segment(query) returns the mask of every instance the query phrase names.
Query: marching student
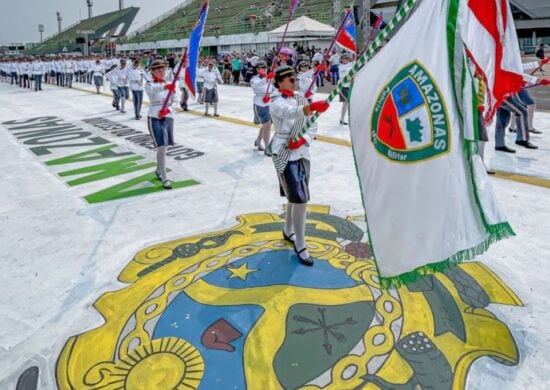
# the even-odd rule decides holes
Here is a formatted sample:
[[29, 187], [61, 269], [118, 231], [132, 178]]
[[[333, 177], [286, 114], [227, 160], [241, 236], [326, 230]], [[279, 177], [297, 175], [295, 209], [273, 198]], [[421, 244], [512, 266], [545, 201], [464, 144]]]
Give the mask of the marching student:
[[206, 69], [205, 65], [204, 64], [204, 60], [201, 60], [197, 70], [196, 80], [197, 86], [197, 102], [201, 104], [204, 104], [204, 78], [203, 74]]
[[314, 112], [325, 112], [330, 105], [325, 101], [317, 101], [310, 104], [305, 98], [295, 94], [296, 86], [296, 78], [292, 67], [283, 65], [275, 71], [275, 86], [279, 91], [273, 95], [270, 108], [270, 112], [276, 132], [269, 146], [278, 174], [281, 196], [285, 196], [288, 202], [285, 222], [282, 233], [284, 239], [292, 243], [296, 254], [302, 263], [309, 266], [313, 265], [313, 260], [308, 253], [305, 238], [306, 215], [307, 203], [310, 199], [309, 190], [310, 157], [309, 146], [313, 139], [308, 132], [296, 141], [295, 139], [306, 122], [308, 117]]
[[44, 64], [40, 59], [39, 57], [36, 57], [32, 63], [31, 66], [31, 72], [33, 76], [35, 85], [35, 91], [42, 91], [42, 78], [45, 72], [45, 68]]
[[120, 103], [120, 110], [121, 114], [126, 113], [125, 108], [125, 102], [129, 97], [129, 83], [130, 69], [126, 65], [126, 59], [120, 59], [120, 65], [116, 72], [118, 91]]
[[91, 72], [93, 76], [94, 84], [96, 88], [96, 94], [100, 94], [100, 90], [103, 85], [103, 78], [105, 74], [105, 68], [101, 63], [100, 59], [95, 60], [95, 65], [91, 68]]
[[130, 72], [129, 77], [130, 88], [132, 92], [134, 109], [135, 115], [135, 119], [138, 120], [142, 118], [141, 113], [142, 104], [143, 100], [143, 85], [147, 78], [145, 71], [141, 67], [139, 58], [135, 58], [133, 62], [133, 66]]
[[180, 100], [179, 102], [180, 106], [183, 111], [189, 111], [188, 106], [189, 93], [185, 82], [185, 68], [182, 68], [182, 70], [179, 75], [178, 80], [178, 84], [181, 94]]
[[29, 78], [30, 70], [30, 66], [29, 62], [25, 59], [23, 59], [20, 63], [20, 87], [25, 88], [31, 88], [30, 77]]
[[74, 74], [76, 69], [76, 65], [74, 59], [74, 57], [68, 57], [64, 63], [65, 67], [65, 86], [71, 88], [72, 88], [72, 84], [74, 79]]
[[218, 117], [218, 100], [219, 102], [217, 87], [217, 83], [223, 84], [223, 80], [219, 71], [215, 66], [214, 68], [214, 62], [210, 61], [208, 64], [208, 68], [203, 71], [204, 84], [204, 88], [205, 116], [210, 116], [209, 111], [209, 105], [213, 105], [214, 109], [214, 116]]
[[[175, 86], [164, 79], [166, 68], [166, 64], [161, 60], [155, 60], [151, 65], [151, 73], [152, 79], [147, 81], [145, 88], [147, 94], [150, 102], [150, 107], [148, 113], [148, 128], [154, 144], [157, 149], [157, 167], [155, 172], [157, 176], [161, 181], [164, 188], [170, 190], [172, 186], [166, 175], [166, 150], [168, 146], [174, 145], [173, 132], [173, 127], [174, 121], [172, 112], [169, 110], [165, 114], [161, 112], [165, 100], [169, 92], [174, 92]], [[169, 107], [173, 102], [169, 102]]]
[[119, 99], [117, 75], [117, 66], [113, 64], [109, 70], [107, 72], [105, 76], [109, 82], [111, 91], [113, 95], [113, 100], [112, 105], [116, 110], [120, 110], [119, 103]]
[[18, 65], [16, 61], [12, 60], [12, 62], [10, 62], [10, 68], [9, 66], [10, 74], [10, 85], [12, 85], [15, 83], [17, 86], [18, 82]]
[[[254, 115], [254, 123], [261, 125], [257, 136], [254, 145], [259, 151], [263, 151], [267, 155], [269, 154], [267, 150], [270, 140], [270, 134], [272, 121], [269, 111], [269, 107], [270, 95], [274, 89], [271, 81], [274, 77], [273, 73], [268, 74], [267, 67], [267, 63], [263, 61], [259, 61], [256, 65], [256, 74], [250, 80], [250, 85], [254, 93], [253, 103]], [[263, 140], [264, 146], [262, 146], [262, 141]]]
[[[340, 102], [343, 103], [341, 112], [340, 125], [348, 125], [345, 119], [348, 109], [348, 100], [349, 90], [351, 83], [345, 83], [340, 93]], [[341, 57], [342, 64], [339, 67], [339, 78], [342, 79], [350, 72], [353, 66], [353, 62], [351, 62], [351, 56], [345, 52]]]

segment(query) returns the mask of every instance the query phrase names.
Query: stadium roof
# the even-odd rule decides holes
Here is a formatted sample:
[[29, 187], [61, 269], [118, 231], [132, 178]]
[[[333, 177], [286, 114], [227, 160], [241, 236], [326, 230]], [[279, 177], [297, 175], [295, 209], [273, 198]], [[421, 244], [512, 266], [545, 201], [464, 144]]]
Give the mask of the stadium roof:
[[45, 41], [33, 47], [28, 53], [39, 54], [56, 53], [60, 52], [65, 48], [70, 52], [80, 49], [76, 42], [76, 38], [80, 37], [87, 36], [89, 41], [104, 37], [125, 35], [138, 12], [140, 8], [134, 7], [129, 7], [123, 9], [93, 17], [82, 21], [53, 36]]
[[528, 16], [533, 19], [550, 18], [550, 0], [511, 0], [511, 4]]

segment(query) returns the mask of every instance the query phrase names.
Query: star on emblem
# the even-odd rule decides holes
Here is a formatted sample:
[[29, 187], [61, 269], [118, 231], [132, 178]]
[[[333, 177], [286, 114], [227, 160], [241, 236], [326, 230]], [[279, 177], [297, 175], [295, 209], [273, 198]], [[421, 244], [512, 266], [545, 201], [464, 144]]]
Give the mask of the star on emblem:
[[229, 277], [229, 279], [233, 278], [237, 278], [237, 277], [244, 281], [246, 281], [247, 277], [247, 274], [258, 271], [255, 269], [248, 269], [247, 264], [245, 263], [238, 268], [228, 267], [226, 268], [232, 273]]

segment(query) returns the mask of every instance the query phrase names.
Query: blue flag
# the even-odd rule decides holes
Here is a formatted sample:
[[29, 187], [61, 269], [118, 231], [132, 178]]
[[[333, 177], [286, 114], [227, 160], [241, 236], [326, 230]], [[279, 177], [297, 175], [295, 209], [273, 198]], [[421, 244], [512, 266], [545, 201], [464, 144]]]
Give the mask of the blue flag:
[[185, 82], [187, 87], [193, 96], [195, 95], [195, 91], [197, 68], [200, 50], [200, 46], [208, 11], [208, 0], [203, 5], [197, 22], [191, 33], [188, 48], [188, 63], [185, 70]]

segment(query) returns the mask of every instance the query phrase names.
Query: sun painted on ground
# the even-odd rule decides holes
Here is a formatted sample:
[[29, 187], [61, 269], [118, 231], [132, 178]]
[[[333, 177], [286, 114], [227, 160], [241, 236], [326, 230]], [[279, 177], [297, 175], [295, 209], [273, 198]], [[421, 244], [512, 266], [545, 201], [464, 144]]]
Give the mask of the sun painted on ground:
[[518, 349], [509, 328], [486, 308], [489, 304], [522, 305], [518, 297], [490, 269], [478, 262], [467, 263], [396, 290], [380, 290], [363, 218], [333, 216], [327, 206], [312, 206], [308, 208], [307, 236], [310, 252], [316, 260], [314, 267], [303, 267], [281, 233], [284, 215], [262, 213], [239, 216], [237, 225], [229, 229], [159, 244], [139, 252], [118, 278], [129, 287], [103, 295], [94, 305], [104, 317], [105, 325], [68, 339], [57, 363], [57, 382], [60, 389], [263, 389], [405, 389], [430, 388], [443, 390], [464, 388], [469, 368], [476, 358], [488, 356], [503, 364], [514, 365], [519, 361]]

